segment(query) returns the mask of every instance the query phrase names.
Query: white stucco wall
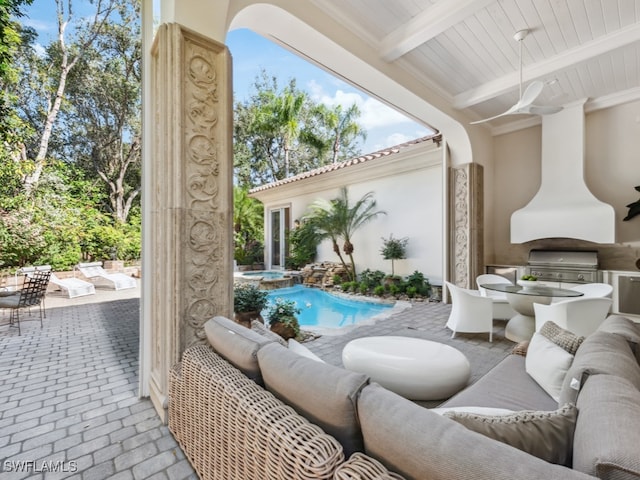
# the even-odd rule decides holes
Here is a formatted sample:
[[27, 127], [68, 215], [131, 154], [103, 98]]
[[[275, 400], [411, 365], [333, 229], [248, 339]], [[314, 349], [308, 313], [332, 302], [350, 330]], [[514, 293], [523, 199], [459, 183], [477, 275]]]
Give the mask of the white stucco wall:
[[[417, 270], [421, 272], [433, 283], [441, 284], [443, 276], [442, 268], [444, 251], [443, 242], [443, 190], [442, 149], [429, 145], [424, 153], [412, 153], [411, 158], [383, 158], [352, 166], [340, 171], [328, 173], [283, 186], [256, 195], [265, 205], [265, 212], [274, 207], [291, 206], [291, 222], [302, 217], [311, 203], [320, 198], [329, 200], [338, 196], [340, 187], [346, 184], [349, 188], [349, 199], [353, 203], [369, 191], [374, 192], [377, 208], [388, 213], [376, 218], [356, 232], [354, 236], [354, 257], [358, 273], [367, 268], [391, 274], [391, 261], [383, 259], [380, 253], [383, 243], [381, 237], [408, 238], [407, 259], [395, 261], [395, 274], [405, 276]], [[317, 261], [339, 261], [328, 240], [319, 246]], [[349, 175], [348, 181], [344, 174], [348, 169]], [[397, 161], [396, 168], [389, 164]]]

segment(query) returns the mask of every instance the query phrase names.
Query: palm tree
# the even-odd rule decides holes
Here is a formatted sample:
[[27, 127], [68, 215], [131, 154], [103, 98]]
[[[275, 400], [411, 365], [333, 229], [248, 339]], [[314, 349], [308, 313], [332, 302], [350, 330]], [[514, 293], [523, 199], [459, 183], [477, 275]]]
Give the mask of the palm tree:
[[[339, 197], [330, 201], [318, 200], [310, 206], [311, 213], [306, 217], [316, 224], [319, 232], [326, 238], [330, 238], [333, 244], [333, 249], [339, 257], [341, 262], [349, 274], [350, 279], [355, 281], [357, 276], [353, 254], [355, 249], [352, 242], [353, 234], [362, 226], [380, 215], [387, 213], [376, 209], [376, 202], [373, 196], [373, 192], [369, 192], [352, 205], [349, 200], [347, 187], [342, 187]], [[342, 255], [338, 242], [340, 236], [343, 240], [343, 252], [349, 256], [351, 265], [349, 268]]]
[[348, 197], [348, 189], [342, 186], [339, 198], [333, 200], [334, 209], [340, 226], [339, 231], [344, 241], [343, 250], [350, 258], [352, 269], [352, 280], [357, 279], [355, 264], [353, 257], [354, 246], [351, 240], [355, 232], [362, 226], [380, 215], [385, 215], [386, 211], [376, 210], [376, 202], [373, 196], [373, 192], [368, 192], [351, 206]]
[[[312, 203], [309, 207], [309, 212], [303, 219], [312, 223], [315, 227], [320, 239], [331, 239], [333, 250], [338, 256], [347, 273], [353, 270], [348, 267], [341, 253], [338, 241], [340, 236], [340, 228], [337, 217], [335, 215], [332, 202], [320, 199]], [[348, 274], [351, 278], [351, 273]]]

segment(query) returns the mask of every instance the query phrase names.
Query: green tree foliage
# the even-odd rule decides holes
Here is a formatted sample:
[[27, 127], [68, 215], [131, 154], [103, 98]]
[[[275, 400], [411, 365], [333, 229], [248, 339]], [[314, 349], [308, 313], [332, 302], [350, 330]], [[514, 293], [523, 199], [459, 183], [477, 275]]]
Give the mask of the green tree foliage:
[[264, 237], [263, 221], [263, 213], [264, 209], [262, 203], [255, 199], [248, 196], [247, 190], [237, 186], [234, 186], [233, 198], [234, 202], [234, 213], [233, 217], [234, 229], [234, 258], [238, 264], [250, 264], [261, 260], [263, 253], [263, 246], [262, 242]]
[[[71, 0], [49, 0], [57, 6], [57, 20], [61, 23], [59, 37], [40, 52], [34, 50], [32, 32], [21, 30], [24, 39], [13, 64], [20, 76], [20, 102], [17, 106], [22, 119], [34, 132], [31, 137], [17, 135], [5, 151], [12, 151], [11, 160], [0, 163], [0, 269], [39, 264], [51, 264], [54, 269], [68, 269], [80, 261], [115, 259], [136, 260], [140, 259], [140, 207], [137, 197], [140, 187], [140, 69], [139, 0], [97, 0], [90, 2], [96, 13], [76, 23], [70, 41], [65, 41], [65, 31], [74, 17]], [[17, 94], [15, 85], [7, 88]], [[40, 157], [44, 147], [45, 157]]]
[[312, 221], [305, 221], [296, 228], [292, 229], [289, 233], [288, 239], [290, 247], [290, 254], [287, 260], [287, 264], [288, 268], [297, 269], [301, 268], [314, 261], [317, 253], [317, 247], [322, 239], [314, 222]]
[[131, 210], [137, 203], [141, 188], [141, 120], [141, 37], [138, 2], [134, 0], [121, 0], [118, 10], [118, 21], [106, 24], [94, 41], [86, 50], [76, 74], [69, 78], [67, 92], [69, 108], [60, 115], [64, 127], [65, 153], [89, 171], [94, 171], [102, 181], [108, 197], [107, 208], [117, 222], [126, 222]]
[[24, 126], [17, 114], [15, 106], [18, 99], [14, 88], [19, 78], [18, 71], [14, 64], [14, 60], [24, 39], [30, 31], [24, 31], [17, 19], [24, 17], [23, 7], [31, 4], [33, 0], [0, 0], [0, 165], [0, 179], [2, 178], [5, 165], [11, 167], [10, 162], [19, 152], [17, 148]]
[[380, 251], [380, 252], [385, 260], [391, 260], [392, 264], [392, 276], [395, 275], [394, 268], [394, 261], [400, 259], [406, 258], [406, 247], [408, 242], [408, 238], [393, 238], [392, 234], [387, 238], [382, 238], [383, 242], [383, 246]]
[[234, 140], [234, 165], [236, 178], [240, 185], [249, 188], [279, 180], [358, 154], [357, 140], [366, 136], [357, 122], [360, 112], [355, 105], [343, 111], [340, 105], [331, 109], [323, 105], [313, 102], [307, 93], [298, 89], [294, 78], [284, 88], [280, 88], [275, 77], [270, 77], [264, 71], [256, 78], [250, 100], [235, 103]]
[[[346, 270], [350, 272], [350, 277], [353, 282], [357, 279], [356, 269], [353, 254], [355, 248], [352, 242], [354, 233], [364, 225], [379, 216], [387, 213], [376, 209], [377, 205], [372, 192], [368, 192], [354, 203], [350, 201], [347, 187], [342, 187], [338, 197], [328, 202], [320, 200], [311, 204], [308, 218], [315, 223], [319, 233], [332, 241], [333, 248]], [[350, 267], [346, 264], [338, 243], [339, 237], [344, 241], [342, 251], [350, 258]]]

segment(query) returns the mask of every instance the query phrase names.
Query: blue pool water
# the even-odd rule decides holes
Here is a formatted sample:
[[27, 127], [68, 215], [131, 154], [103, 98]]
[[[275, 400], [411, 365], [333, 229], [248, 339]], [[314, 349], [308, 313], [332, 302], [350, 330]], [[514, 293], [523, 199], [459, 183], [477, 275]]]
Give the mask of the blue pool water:
[[279, 271], [251, 271], [249, 272], [243, 272], [243, 276], [250, 277], [254, 276], [257, 277], [261, 277], [268, 280], [271, 279], [279, 279], [284, 277], [283, 272]]
[[340, 328], [357, 324], [390, 309], [394, 305], [360, 301], [356, 301], [335, 296], [321, 290], [305, 287], [300, 284], [293, 287], [274, 290], [269, 293], [268, 299], [270, 303], [279, 298], [295, 301], [301, 312], [297, 317], [301, 327], [332, 328]]

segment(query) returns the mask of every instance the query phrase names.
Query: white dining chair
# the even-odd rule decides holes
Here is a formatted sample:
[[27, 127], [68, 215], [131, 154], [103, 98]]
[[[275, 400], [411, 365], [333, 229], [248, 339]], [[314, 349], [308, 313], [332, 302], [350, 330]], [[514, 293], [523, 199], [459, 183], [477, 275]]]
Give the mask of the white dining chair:
[[476, 284], [481, 295], [482, 296], [491, 298], [493, 303], [493, 319], [511, 319], [516, 313], [510, 305], [508, 301], [505, 293], [485, 289], [480, 285], [485, 284], [507, 284], [512, 285], [512, 282], [500, 275], [492, 274], [481, 274], [476, 277]]
[[612, 304], [612, 300], [608, 298], [579, 297], [577, 298], [549, 304], [545, 305], [534, 303], [535, 321], [535, 327], [537, 332], [548, 321], [552, 321], [561, 327], [572, 332], [577, 335], [583, 336], [587, 336], [594, 332], [605, 319], [607, 317]]
[[493, 328], [493, 302], [491, 298], [481, 296], [479, 291], [467, 289], [455, 286], [449, 282], [445, 282], [451, 297], [452, 306], [449, 318], [445, 326], [452, 330], [452, 339], [458, 333], [478, 333], [489, 332], [489, 341], [492, 342]]
[[584, 298], [588, 297], [593, 298], [611, 298], [613, 290], [613, 286], [605, 283], [587, 283], [571, 287], [571, 290], [575, 290], [580, 292], [584, 294]]

